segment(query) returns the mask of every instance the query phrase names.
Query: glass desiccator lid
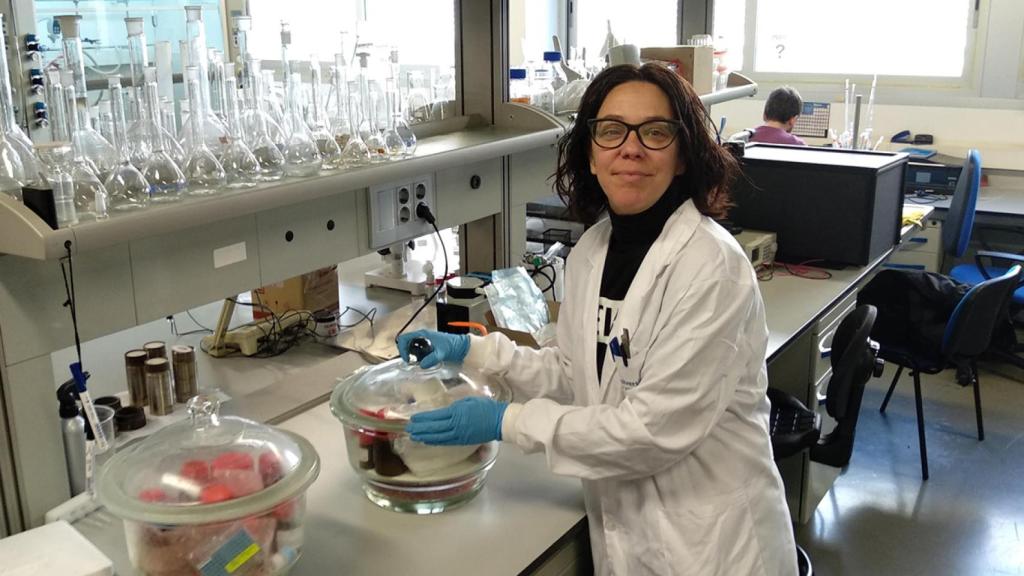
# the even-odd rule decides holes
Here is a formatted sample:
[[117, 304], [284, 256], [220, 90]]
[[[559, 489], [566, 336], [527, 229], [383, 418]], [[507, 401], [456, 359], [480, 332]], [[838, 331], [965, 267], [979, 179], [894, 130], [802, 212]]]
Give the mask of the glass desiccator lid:
[[197, 396], [188, 402], [189, 417], [156, 433], [115, 455], [100, 472], [97, 497], [110, 511], [125, 519], [164, 524], [195, 524], [230, 520], [261, 512], [301, 494], [316, 478], [319, 472], [319, 458], [313, 446], [301, 436], [239, 417], [219, 416], [219, 401], [207, 396]]
[[337, 383], [331, 397], [330, 404], [333, 414], [346, 425], [392, 432], [404, 432], [405, 426], [412, 414], [444, 407], [461, 398], [475, 396], [492, 398], [499, 401], [510, 401], [512, 394], [504, 383], [487, 377], [478, 371], [460, 365], [443, 363], [428, 369], [397, 359], [362, 368]]

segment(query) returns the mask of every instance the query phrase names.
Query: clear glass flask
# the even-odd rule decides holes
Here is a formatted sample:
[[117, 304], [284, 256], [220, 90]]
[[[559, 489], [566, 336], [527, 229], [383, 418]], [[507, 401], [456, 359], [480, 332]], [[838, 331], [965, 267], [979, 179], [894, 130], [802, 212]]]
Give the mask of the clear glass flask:
[[137, 123], [146, 118], [144, 88], [144, 70], [149, 64], [143, 17], [126, 17], [124, 20], [127, 32], [127, 42], [129, 58], [130, 82], [131, 88], [127, 91], [129, 95], [128, 99], [133, 122], [132, 127], [129, 132], [135, 132], [138, 128]]
[[149, 116], [143, 125], [148, 132], [148, 146], [151, 152], [144, 162], [142, 172], [149, 184], [150, 201], [157, 203], [173, 202], [179, 200], [187, 188], [186, 179], [175, 158], [167, 149], [168, 145], [178, 146], [162, 128], [156, 69], [148, 66], [144, 72], [144, 108]]
[[347, 65], [344, 53], [337, 53], [335, 57], [335, 64], [332, 69], [332, 77], [335, 104], [330, 121], [332, 134], [340, 149], [344, 150], [352, 133], [352, 128], [349, 118], [350, 114], [348, 105], [349, 97]]
[[225, 78], [225, 65], [223, 54], [218, 50], [209, 48], [210, 82], [211, 108], [210, 112], [219, 120], [227, 126], [226, 106], [226, 98], [224, 82]]
[[108, 84], [111, 96], [111, 106], [114, 124], [114, 135], [119, 157], [119, 163], [108, 176], [104, 184], [108, 192], [110, 209], [121, 212], [139, 210], [149, 205], [149, 183], [140, 171], [131, 164], [127, 136], [127, 128], [124, 109], [123, 94], [119, 77], [109, 79]]
[[[43, 166], [36, 157], [32, 141], [28, 138], [18, 125], [15, 117], [6, 50], [0, 50], [0, 112], [3, 116], [3, 136], [10, 146], [17, 153], [24, 174], [20, 180], [23, 184], [35, 185], [44, 182]], [[0, 17], [0, 27], [4, 22]], [[4, 45], [0, 43], [0, 49]]]
[[62, 229], [79, 223], [75, 203], [75, 192], [71, 169], [73, 158], [72, 148], [69, 141], [58, 141], [39, 145], [37, 150], [43, 164], [48, 187], [52, 190], [58, 227]]
[[[86, 99], [78, 90], [71, 72], [64, 72], [62, 76], [62, 84], [65, 94], [65, 102], [68, 108], [66, 112], [69, 119], [73, 116], [72, 142], [75, 149], [76, 157], [80, 157], [86, 161], [94, 174], [102, 180], [119, 164], [118, 152], [111, 143], [93, 128]], [[74, 97], [72, 101], [67, 100], [68, 96]]]
[[[416, 146], [416, 137], [406, 121], [403, 110], [403, 104], [405, 100], [402, 95], [400, 76], [399, 54], [397, 49], [392, 48], [389, 56], [390, 72], [387, 82], [388, 105], [390, 118], [385, 139], [389, 152], [393, 157], [399, 155], [403, 157], [413, 154]], [[402, 146], [398, 146], [395, 140], [400, 141]]]
[[256, 157], [247, 145], [244, 138], [238, 104], [238, 94], [234, 72], [234, 64], [225, 64], [224, 92], [225, 98], [225, 108], [227, 116], [229, 129], [229, 141], [222, 158], [222, 162], [227, 178], [227, 184], [229, 188], [251, 188], [261, 179], [261, 167]]
[[285, 164], [285, 175], [303, 177], [313, 176], [319, 173], [322, 165], [322, 158], [312, 135], [303, 118], [300, 99], [301, 81], [299, 73], [293, 73], [287, 84], [287, 93], [286, 112], [291, 131], [287, 133], [284, 150]]
[[384, 137], [387, 124], [387, 116], [386, 97], [378, 82], [370, 81], [367, 87], [366, 109], [365, 113], [366, 117], [360, 128], [361, 135], [363, 125], [367, 125], [367, 134], [363, 137], [371, 155], [371, 162], [383, 162], [389, 160], [389, 151]]
[[342, 151], [328, 127], [328, 123], [319, 62], [314, 55], [310, 60], [311, 80], [310, 127], [312, 135], [322, 159], [322, 168], [331, 170], [339, 167]]
[[[341, 165], [346, 168], [351, 168], [365, 165], [371, 163], [371, 155], [369, 150], [365, 143], [360, 136], [358, 130], [353, 130], [349, 135], [345, 146], [342, 151], [341, 161]], [[349, 116], [349, 126], [355, 126], [359, 123], [356, 121], [359, 105], [358, 90], [350, 90], [346, 103], [346, 109]]]
[[[282, 150], [284, 146], [284, 136], [280, 128], [264, 110], [264, 101], [262, 97], [262, 75], [260, 70], [261, 62], [257, 59], [250, 59], [248, 63], [251, 72], [250, 80], [245, 86], [246, 109], [242, 121], [245, 140], [260, 164], [260, 181], [277, 181], [284, 175], [285, 159]], [[276, 130], [277, 138], [272, 135]]]
[[[183, 167], [190, 195], [206, 196], [219, 192], [226, 184], [226, 175], [222, 166], [203, 138], [192, 138], [189, 144], [186, 161]], [[197, 134], [201, 132], [204, 121], [205, 111], [202, 102], [200, 75], [199, 67], [189, 66], [186, 70], [186, 80], [190, 111], [188, 119], [192, 132]]]
[[[201, 134], [207, 148], [219, 157], [223, 147], [227, 142], [227, 126], [212, 112], [209, 77], [209, 50], [206, 43], [204, 23], [202, 19], [202, 7], [194, 5], [186, 6], [187, 66], [196, 67], [201, 80], [200, 85], [201, 94], [199, 107], [194, 107], [189, 99], [191, 112], [201, 107], [203, 112], [201, 128], [197, 133]], [[192, 139], [192, 123], [183, 121], [182, 132], [180, 141], [182, 148], [188, 150]], [[186, 69], [186, 61], [183, 55], [183, 69]]]
[[[279, 149], [283, 149], [284, 143], [284, 133], [279, 124], [267, 111], [267, 104], [264, 97], [263, 78], [260, 60], [251, 58], [248, 63], [248, 68], [251, 73], [247, 81], [243, 78], [244, 98], [244, 110], [241, 115], [246, 142], [252, 148], [256, 140], [256, 131], [261, 129], [266, 132], [271, 142], [275, 143]], [[260, 125], [260, 118], [262, 122], [262, 129]]]
[[88, 160], [81, 145], [81, 139], [76, 140], [75, 135], [82, 133], [79, 126], [80, 117], [76, 113], [77, 99], [73, 78], [69, 72], [61, 77], [68, 82], [61, 85], [63, 112], [67, 122], [67, 130], [72, 142], [72, 157], [71, 173], [74, 184], [76, 211], [79, 219], [105, 219], [108, 215], [108, 193], [99, 176], [96, 166]]

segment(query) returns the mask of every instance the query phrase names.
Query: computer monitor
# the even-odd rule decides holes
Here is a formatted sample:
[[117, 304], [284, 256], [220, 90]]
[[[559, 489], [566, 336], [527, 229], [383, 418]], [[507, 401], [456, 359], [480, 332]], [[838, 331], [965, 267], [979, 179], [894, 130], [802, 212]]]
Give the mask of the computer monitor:
[[909, 162], [905, 179], [904, 193], [908, 195], [916, 195], [921, 193], [945, 195], [951, 195], [955, 191], [963, 166], [951, 166], [943, 164], [931, 163]]

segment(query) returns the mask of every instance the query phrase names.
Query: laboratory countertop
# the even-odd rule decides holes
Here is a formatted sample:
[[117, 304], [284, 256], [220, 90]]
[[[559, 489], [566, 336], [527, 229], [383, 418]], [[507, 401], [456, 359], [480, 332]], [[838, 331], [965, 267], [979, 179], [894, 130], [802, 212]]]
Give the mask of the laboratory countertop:
[[[362, 493], [360, 481], [348, 462], [342, 427], [325, 403], [278, 424], [281, 428], [301, 434], [312, 442], [321, 458], [321, 476], [307, 491], [307, 515], [304, 527], [305, 541], [302, 557], [290, 573], [295, 576], [406, 574], [449, 576], [462, 574], [517, 575], [530, 568], [567, 534], [586, 529], [583, 499], [579, 479], [555, 476], [548, 471], [542, 455], [525, 455], [514, 446], [503, 446], [480, 494], [462, 507], [439, 514], [422, 516], [387, 511], [372, 504]], [[116, 573], [123, 576], [133, 574], [127, 554], [122, 523], [105, 511], [96, 512], [74, 526], [114, 562]]]
[[[976, 213], [1013, 217], [1024, 216], [1024, 176], [1009, 176], [991, 175], [989, 179], [989, 184], [980, 189], [976, 207]], [[949, 209], [951, 196], [942, 196], [935, 200], [907, 199], [912, 203], [934, 207], [938, 211], [945, 211]]]

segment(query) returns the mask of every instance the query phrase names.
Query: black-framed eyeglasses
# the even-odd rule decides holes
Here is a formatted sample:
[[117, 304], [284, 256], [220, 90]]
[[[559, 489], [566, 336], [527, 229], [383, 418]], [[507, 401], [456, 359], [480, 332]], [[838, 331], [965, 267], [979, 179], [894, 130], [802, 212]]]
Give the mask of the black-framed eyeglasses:
[[678, 133], [680, 126], [679, 121], [657, 119], [644, 122], [640, 124], [630, 124], [619, 120], [595, 118], [587, 122], [593, 142], [601, 148], [612, 149], [620, 147], [626, 140], [631, 132], [635, 131], [641, 144], [646, 148], [652, 150], [660, 150], [668, 147], [673, 143]]

